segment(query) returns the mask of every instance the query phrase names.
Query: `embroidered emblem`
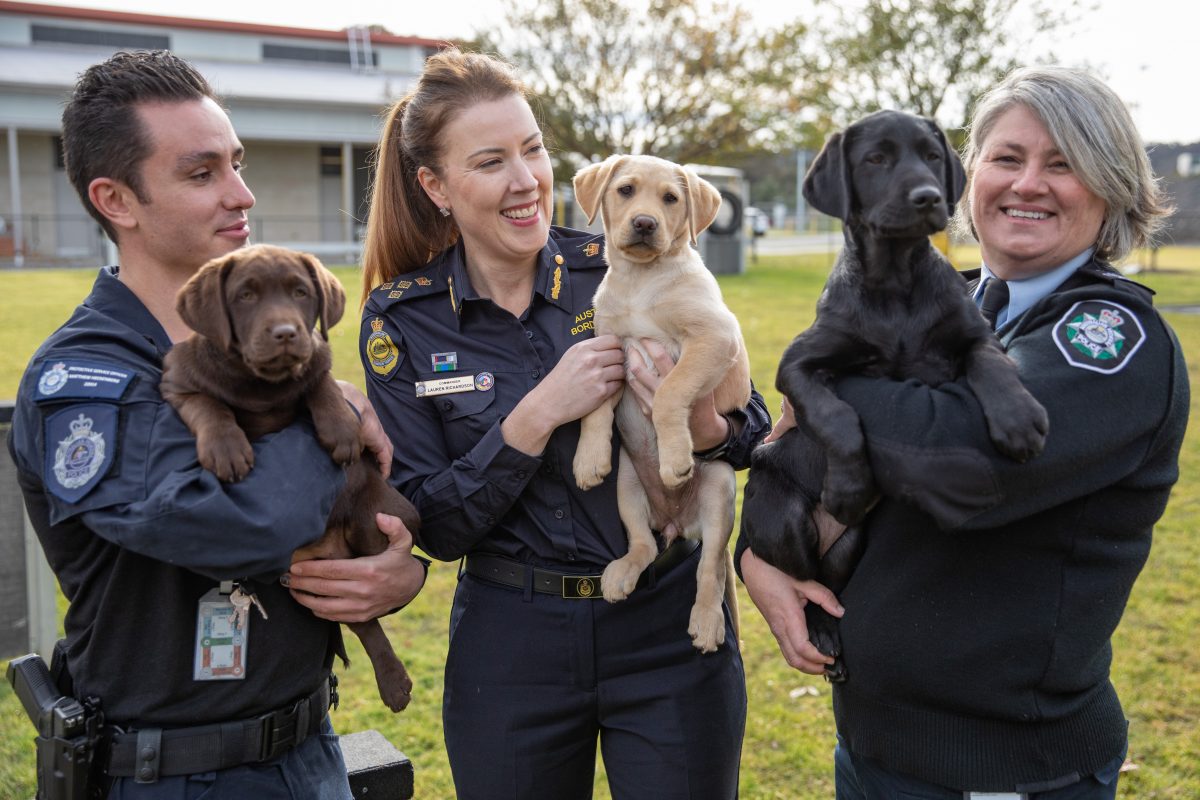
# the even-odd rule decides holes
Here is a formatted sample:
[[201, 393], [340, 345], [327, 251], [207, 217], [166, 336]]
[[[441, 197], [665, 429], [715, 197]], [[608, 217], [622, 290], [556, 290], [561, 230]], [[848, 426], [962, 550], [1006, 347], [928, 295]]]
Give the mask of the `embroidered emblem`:
[[384, 283], [379, 286], [380, 289], [392, 289], [394, 284], [391, 282], [386, 282], [388, 283]]
[[432, 371], [436, 372], [444, 372], [455, 371], [457, 368], [457, 352], [451, 352], [437, 353], [431, 354]]
[[407, 289], [412, 286], [412, 282], [406, 280], [396, 281], [396, 286], [401, 289]]
[[600, 245], [596, 242], [591, 242], [584, 246], [583, 252], [586, 257], [593, 257], [599, 254], [600, 250]]
[[1115, 303], [1096, 301], [1082, 301], [1074, 305], [1053, 328], [1055, 343], [1071, 366], [1103, 373], [1116, 373], [1124, 367], [1145, 340], [1145, 332], [1136, 316], [1126, 308]]
[[66, 385], [69, 373], [64, 362], [57, 362], [46, 369], [40, 378], [38, 384], [38, 390], [44, 396], [54, 395]]
[[372, 333], [368, 336], [365, 346], [367, 358], [374, 372], [383, 376], [389, 375], [399, 363], [399, 353], [397, 347], [387, 332], [383, 331], [384, 321], [377, 317], [371, 320]]
[[398, 291], [393, 291], [389, 292], [388, 297], [390, 299], [397, 299], [403, 295], [403, 291], [396, 290]]
[[551, 298], [554, 300], [558, 300], [561, 289], [561, 277], [562, 271], [560, 266], [555, 269], [553, 277], [553, 282], [551, 292]]
[[430, 286], [433, 282], [428, 278], [423, 276], [415, 278], [416, 284], [420, 286]]
[[81, 413], [78, 417], [70, 422], [70, 434], [58, 442], [53, 469], [56, 480], [63, 487], [70, 490], [78, 489], [89, 483], [97, 474], [105, 461], [106, 453], [105, 441], [102, 433], [93, 430], [94, 420]]
[[494, 378], [491, 372], [481, 372], [474, 377], [474, 388], [480, 391], [488, 391], [494, 386]]

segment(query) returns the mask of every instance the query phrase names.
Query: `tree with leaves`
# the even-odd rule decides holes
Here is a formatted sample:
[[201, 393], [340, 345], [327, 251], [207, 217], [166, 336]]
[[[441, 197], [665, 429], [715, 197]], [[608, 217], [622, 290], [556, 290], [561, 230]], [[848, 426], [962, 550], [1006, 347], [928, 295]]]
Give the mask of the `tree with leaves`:
[[731, 155], [780, 146], [779, 137], [790, 139], [787, 109], [799, 109], [807, 99], [797, 95], [795, 81], [779, 82], [784, 63], [800, 54], [793, 43], [803, 36], [803, 26], [793, 25], [782, 31], [756, 31], [744, 9], [715, 0], [650, 0], [648, 5], [622, 0], [526, 0], [515, 8], [501, 29], [484, 34], [476, 44], [515, 63], [536, 95], [545, 127], [560, 164], [571, 174], [578, 165], [615, 153], [649, 153], [680, 162], [727, 163]]

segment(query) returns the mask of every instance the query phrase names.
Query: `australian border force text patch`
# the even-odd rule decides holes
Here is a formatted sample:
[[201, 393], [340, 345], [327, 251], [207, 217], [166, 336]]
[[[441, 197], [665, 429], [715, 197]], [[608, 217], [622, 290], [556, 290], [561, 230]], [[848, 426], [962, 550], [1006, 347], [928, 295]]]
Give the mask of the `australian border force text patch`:
[[1145, 332], [1138, 318], [1125, 307], [1111, 302], [1090, 300], [1079, 302], [1072, 306], [1053, 328], [1055, 343], [1071, 366], [1102, 373], [1116, 373], [1125, 367], [1145, 340]]

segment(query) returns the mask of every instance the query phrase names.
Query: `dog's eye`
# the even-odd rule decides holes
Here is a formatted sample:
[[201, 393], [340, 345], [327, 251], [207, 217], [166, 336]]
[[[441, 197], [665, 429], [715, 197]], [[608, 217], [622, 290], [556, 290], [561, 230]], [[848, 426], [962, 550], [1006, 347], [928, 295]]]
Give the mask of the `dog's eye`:
[[936, 151], [931, 151], [925, 155], [928, 161], [939, 161], [943, 159], [940, 153]]
[[664, 194], [663, 199], [664, 203], [671, 204], [678, 202], [679, 198], [673, 193], [667, 192], [669, 193]]
[[632, 185], [627, 184], [620, 186], [617, 190], [618, 194], [624, 197], [629, 197], [633, 195], [634, 189]]
[[304, 287], [299, 286], [294, 289], [293, 293], [295, 297], [299, 298], [303, 298], [308, 296], [308, 290]]
[[883, 153], [875, 152], [867, 155], [864, 160], [868, 163], [874, 165], [880, 165], [886, 163], [886, 158]]
[[249, 289], [243, 289], [238, 293], [237, 298], [239, 301], [246, 302], [252, 302], [255, 298], [255, 294], [253, 290]]

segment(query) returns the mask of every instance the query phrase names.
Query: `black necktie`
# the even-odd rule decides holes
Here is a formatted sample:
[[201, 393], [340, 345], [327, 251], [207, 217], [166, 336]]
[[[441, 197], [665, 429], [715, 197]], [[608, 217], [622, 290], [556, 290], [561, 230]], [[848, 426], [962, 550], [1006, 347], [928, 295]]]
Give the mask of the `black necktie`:
[[999, 311], [1009, 303], [1009, 291], [1006, 282], [998, 278], [992, 277], [987, 282], [984, 288], [980, 308], [985, 319], [993, 330], [996, 328], [996, 321]]

